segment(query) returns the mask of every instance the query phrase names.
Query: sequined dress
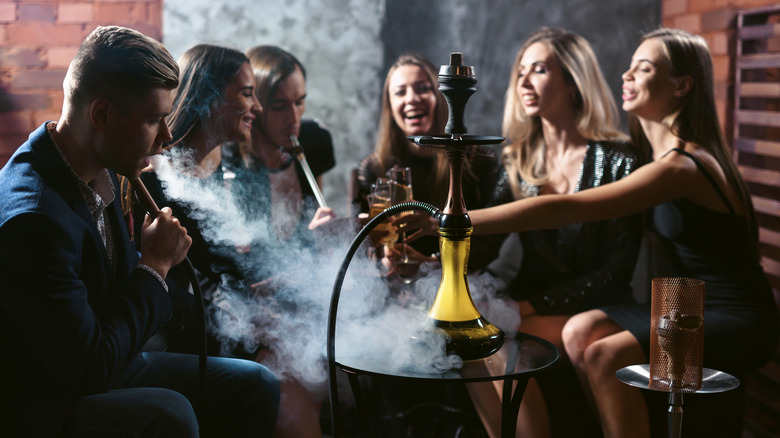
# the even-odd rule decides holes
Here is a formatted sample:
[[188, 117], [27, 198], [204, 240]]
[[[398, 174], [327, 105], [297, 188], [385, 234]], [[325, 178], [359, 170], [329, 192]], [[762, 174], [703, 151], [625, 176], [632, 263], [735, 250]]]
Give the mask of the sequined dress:
[[[630, 283], [641, 244], [642, 230], [642, 218], [640, 214], [628, 217], [598, 222], [572, 224], [558, 229], [528, 231], [520, 233], [523, 251], [520, 270], [504, 291], [517, 301], [528, 300], [540, 314], [572, 314], [600, 306], [634, 301]], [[623, 178], [641, 164], [634, 147], [623, 142], [592, 141], [588, 145], [580, 170], [576, 192], [603, 185]], [[499, 185], [498, 204], [510, 201], [513, 196], [507, 180], [508, 176], [505, 171]], [[519, 176], [522, 189], [526, 197], [538, 196], [540, 187], [528, 183]]]

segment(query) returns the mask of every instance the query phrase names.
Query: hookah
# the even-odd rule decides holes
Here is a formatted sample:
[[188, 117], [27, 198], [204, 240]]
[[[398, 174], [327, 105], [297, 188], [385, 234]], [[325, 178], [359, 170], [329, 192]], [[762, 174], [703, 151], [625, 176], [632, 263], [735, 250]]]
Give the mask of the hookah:
[[449, 115], [444, 135], [407, 137], [411, 141], [421, 146], [443, 149], [447, 152], [450, 174], [448, 198], [443, 211], [427, 203], [412, 201], [391, 206], [370, 220], [356, 236], [347, 251], [333, 287], [328, 318], [327, 345], [329, 396], [334, 438], [339, 436], [337, 430], [337, 413], [338, 397], [335, 356], [335, 330], [338, 302], [347, 268], [359, 246], [374, 228], [387, 219], [401, 212], [412, 211], [424, 212], [439, 221], [441, 265], [441, 282], [435, 299], [428, 313], [432, 328], [444, 331], [447, 336], [447, 352], [458, 355], [464, 360], [482, 359], [495, 353], [504, 344], [505, 334], [481, 315], [474, 305], [467, 282], [467, 266], [472, 230], [462, 193], [462, 175], [463, 159], [472, 145], [498, 144], [504, 141], [503, 137], [468, 135], [464, 121], [465, 105], [468, 99], [476, 90], [476, 79], [474, 67], [463, 65], [462, 54], [454, 51], [450, 56], [450, 65], [441, 65], [439, 73], [439, 90], [447, 101]]
[[447, 202], [439, 219], [440, 250], [442, 269], [442, 279], [436, 298], [428, 314], [436, 326], [448, 334], [448, 351], [457, 354], [465, 360], [484, 358], [496, 352], [504, 342], [505, 336], [503, 332], [480, 315], [472, 300], [466, 277], [471, 235], [473, 231], [462, 194], [462, 173], [463, 159], [470, 145], [487, 144], [497, 144], [503, 141], [502, 137], [466, 135], [467, 130], [464, 121], [465, 105], [468, 99], [476, 90], [475, 85], [477, 81], [473, 66], [463, 66], [462, 53], [451, 53], [449, 65], [441, 66], [439, 74], [440, 90], [448, 103], [449, 115], [445, 131], [449, 136], [417, 136], [409, 139], [422, 146], [443, 146], [447, 153], [450, 171], [449, 191]]

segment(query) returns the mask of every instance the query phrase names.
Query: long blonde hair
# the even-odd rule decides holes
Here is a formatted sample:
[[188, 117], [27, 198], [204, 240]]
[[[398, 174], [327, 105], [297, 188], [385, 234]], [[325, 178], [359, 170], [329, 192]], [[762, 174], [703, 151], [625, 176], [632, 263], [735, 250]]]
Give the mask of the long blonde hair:
[[[395, 61], [388, 71], [384, 84], [382, 94], [382, 104], [377, 138], [373, 153], [379, 166], [379, 175], [383, 175], [391, 166], [394, 161], [400, 161], [409, 154], [407, 136], [396, 123], [394, 119], [390, 103], [389, 90], [390, 78], [397, 69], [403, 66], [413, 65], [421, 68], [429, 79], [436, 93], [436, 103], [430, 135], [443, 134], [447, 120], [448, 110], [444, 97], [438, 92], [438, 75], [434, 66], [430, 61], [417, 54], [403, 54]], [[442, 153], [436, 153], [434, 157], [435, 163], [430, 187], [436, 188], [445, 193], [432, 194], [436, 200], [443, 202], [448, 184], [448, 164], [446, 155]]]
[[[746, 217], [751, 244], [756, 248], [758, 240], [758, 229], [753, 204], [747, 187], [732, 156], [720, 125], [715, 102], [712, 58], [706, 42], [702, 37], [677, 29], [661, 28], [645, 34], [641, 40], [655, 39], [662, 43], [663, 51], [673, 77], [689, 76], [694, 80], [691, 90], [680, 99], [677, 109], [663, 121], [675, 135], [684, 141], [694, 143], [702, 147], [714, 156], [722, 168], [728, 183], [737, 189], [742, 207]], [[630, 114], [629, 121], [630, 133], [636, 144], [649, 144], [636, 116]]]
[[533, 33], [525, 42], [516, 55], [506, 94], [502, 128], [503, 134], [511, 143], [504, 148], [503, 156], [510, 180], [510, 184], [516, 197], [520, 195], [520, 184], [518, 175], [531, 184], [542, 185], [546, 183], [548, 176], [545, 169], [545, 154], [546, 146], [543, 136], [540, 116], [527, 116], [517, 95], [518, 71], [523, 54], [533, 44], [538, 42], [547, 45], [553, 52], [563, 71], [565, 81], [575, 87], [572, 99], [577, 113], [577, 127], [580, 134], [589, 140], [628, 140], [626, 136], [617, 129], [619, 117], [614, 99], [601, 71], [596, 57], [589, 43], [579, 35], [561, 29], [542, 27]]

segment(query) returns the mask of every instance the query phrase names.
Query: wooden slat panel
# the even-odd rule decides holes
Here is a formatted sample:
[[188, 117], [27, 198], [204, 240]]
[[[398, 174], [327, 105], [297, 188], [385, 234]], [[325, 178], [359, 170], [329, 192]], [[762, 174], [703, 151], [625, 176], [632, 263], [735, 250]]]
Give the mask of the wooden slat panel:
[[[741, 153], [755, 154], [773, 158], [780, 157], [780, 144], [777, 138], [766, 138], [760, 139], [740, 138], [740, 124], [752, 123], [764, 126], [780, 126], [780, 113], [764, 111], [738, 111], [741, 97], [775, 99], [780, 97], [780, 84], [741, 82], [744, 69], [780, 68], [780, 57], [772, 41], [780, 32], [777, 18], [780, 13], [780, 6], [776, 5], [744, 10], [737, 14], [736, 53], [732, 52], [731, 59], [735, 62], [734, 82], [734, 152], [737, 156]], [[779, 429], [780, 407], [777, 403], [780, 393], [777, 386], [767, 387], [765, 377], [770, 375], [773, 381], [780, 381], [780, 355], [765, 368], [747, 379], [746, 385], [749, 389], [755, 378], [769, 391], [758, 392], [750, 391], [746, 393], [745, 427], [742, 436], [756, 438], [778, 436]], [[780, 247], [780, 230], [773, 228], [759, 228], [759, 236], [764, 252], [761, 263], [773, 288], [776, 302], [780, 304], [780, 261], [776, 259], [777, 253], [776, 249]], [[748, 166], [743, 166], [739, 169], [746, 181], [780, 188], [780, 169], [758, 169]], [[780, 218], [780, 201], [755, 195], [752, 199], [757, 212]], [[761, 54], [743, 55], [743, 41], [748, 39], [761, 41], [750, 47], [766, 51]], [[747, 26], [746, 23], [768, 23]], [[765, 418], [771, 418], [772, 422], [761, 421]], [[767, 222], [777, 223], [769, 217]], [[768, 167], [773, 164], [764, 164]]]
[[740, 84], [739, 97], [754, 97], [771, 98], [780, 97], [780, 83], [763, 82], [759, 83], [754, 83], [744, 82]]
[[774, 246], [780, 246], [780, 230], [775, 230], [763, 227], [759, 227], [759, 239], [763, 242], [769, 243]]
[[776, 216], [780, 216], [780, 201], [770, 199], [756, 196], [753, 196], [752, 198], [755, 210], [758, 212], [762, 213]]
[[780, 54], [752, 54], [750, 55], [743, 55], [737, 59], [736, 67], [739, 69], [747, 69], [770, 68], [780, 67]]
[[745, 27], [738, 32], [738, 39], [761, 39], [770, 37], [775, 36], [780, 36], [780, 24], [768, 24], [766, 25], [761, 25]]
[[767, 169], [763, 169], [746, 166], [739, 166], [739, 169], [744, 179], [749, 182], [753, 182], [766, 185], [775, 186], [780, 186], [780, 172]]
[[741, 139], [735, 139], [734, 144], [735, 148], [739, 151], [774, 157], [780, 157], [780, 142], [767, 141], [763, 140], [752, 140], [743, 138]]
[[[764, 244], [775, 247], [780, 247], [780, 232], [778, 231], [759, 227], [759, 241]], [[773, 260], [776, 262], [780, 263], [776, 258], [765, 255], [762, 259], [769, 260]], [[780, 273], [777, 274], [780, 276]]]
[[761, 262], [762, 267], [763, 267], [766, 274], [780, 277], [780, 262], [764, 257], [762, 257]]
[[780, 127], [780, 113], [772, 111], [749, 111], [744, 110], [740, 111], [736, 111], [736, 120], [738, 123], [742, 123], [754, 125]]

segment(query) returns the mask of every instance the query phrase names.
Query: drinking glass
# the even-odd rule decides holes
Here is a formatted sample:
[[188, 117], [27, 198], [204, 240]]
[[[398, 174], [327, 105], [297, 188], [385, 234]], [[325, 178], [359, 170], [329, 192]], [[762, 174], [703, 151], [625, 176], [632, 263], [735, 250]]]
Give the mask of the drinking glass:
[[[413, 200], [412, 179], [411, 169], [408, 167], [393, 166], [387, 173], [391, 186], [391, 201], [392, 205], [411, 201]], [[402, 242], [402, 254], [401, 263], [409, 263], [409, 259], [407, 253], [407, 246], [405, 242], [405, 233], [402, 225], [398, 231], [400, 233]], [[400, 213], [398, 216], [402, 216], [412, 214], [412, 211]]]
[[[387, 171], [387, 175], [392, 185], [392, 191], [391, 202], [395, 205], [404, 202], [412, 201], [414, 196], [412, 190], [412, 169], [405, 167], [395, 166]], [[401, 225], [397, 231], [401, 236], [401, 260], [397, 263], [402, 265], [398, 267], [401, 277], [407, 277], [417, 270], [418, 262], [410, 260], [407, 254], [406, 243], [406, 233], [404, 230], [405, 225]], [[404, 211], [397, 216], [404, 216], [415, 213], [411, 211]]]
[[[372, 187], [371, 193], [367, 196], [369, 207], [369, 219], [372, 219], [384, 210], [392, 205], [392, 185], [389, 179], [379, 178]], [[396, 229], [387, 220], [378, 225], [374, 229], [380, 237], [375, 243], [387, 246], [393, 245], [398, 237]]]

